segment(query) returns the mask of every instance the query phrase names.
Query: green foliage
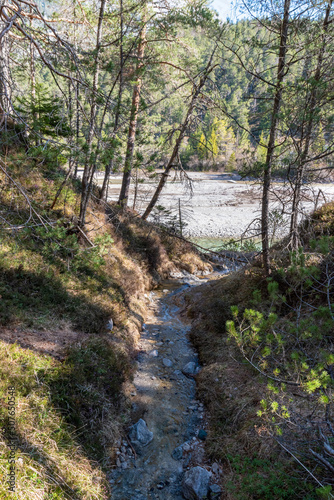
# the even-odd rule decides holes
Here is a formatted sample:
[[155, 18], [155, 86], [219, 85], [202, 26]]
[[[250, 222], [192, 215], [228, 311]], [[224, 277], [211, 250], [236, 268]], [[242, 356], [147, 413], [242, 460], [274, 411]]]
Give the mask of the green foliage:
[[73, 227], [64, 224], [64, 221], [58, 220], [54, 226], [41, 226], [33, 230], [28, 229], [24, 232], [28, 237], [30, 236], [37, 242], [43, 241], [42, 255], [52, 263], [56, 264], [63, 269], [78, 271], [87, 269], [89, 267], [92, 269], [99, 269], [104, 263], [103, 255], [108, 253], [108, 248], [113, 242], [112, 238], [108, 235], [96, 237], [94, 248], [85, 248], [79, 244], [78, 237]]
[[70, 131], [67, 121], [63, 113], [63, 105], [62, 100], [58, 97], [50, 96], [49, 89], [44, 83], [36, 83], [35, 90], [35, 97], [33, 97], [31, 93], [28, 97], [18, 97], [19, 106], [16, 108], [24, 117], [26, 121], [30, 124], [31, 138], [38, 141], [39, 136], [46, 136], [55, 137], [59, 136], [66, 137], [69, 135]]
[[[306, 446], [310, 439], [322, 446], [321, 440], [317, 441], [319, 429], [316, 424], [307, 424], [296, 408], [302, 405], [291, 396], [291, 392], [287, 388], [291, 385], [297, 387], [298, 393], [309, 402], [312, 409], [316, 411], [319, 424], [325, 422], [327, 413], [334, 401], [332, 370], [334, 359], [331, 350], [334, 321], [333, 306], [329, 298], [333, 292], [331, 273], [326, 265], [332, 266], [329, 256], [332, 251], [332, 240], [326, 237], [311, 244], [321, 254], [322, 264], [314, 265], [314, 255], [305, 252], [302, 248], [290, 254], [290, 263], [285, 268], [278, 269], [266, 281], [266, 290], [254, 290], [251, 302], [254, 308], [246, 308], [241, 312], [237, 306], [230, 307], [233, 319], [226, 322], [226, 330], [229, 338], [239, 349], [242, 355], [267, 381], [266, 397], [262, 398], [257, 414], [266, 425], [269, 433], [282, 439], [286, 439], [290, 446], [291, 440], [295, 439], [293, 446], [302, 450], [302, 454], [307, 453]], [[294, 425], [296, 436], [289, 434], [289, 425]], [[304, 425], [307, 431], [304, 435], [301, 430]], [[328, 462], [332, 463], [332, 457], [327, 457]], [[304, 438], [297, 437], [299, 431]], [[331, 435], [325, 439], [333, 440]]]
[[231, 494], [235, 500], [243, 500], [246, 498], [251, 498], [255, 500], [279, 500], [297, 498], [304, 500], [311, 500], [314, 498], [311, 491], [306, 491], [312, 489], [312, 485], [303, 484], [298, 477], [294, 477], [287, 469], [285, 464], [279, 461], [274, 462], [266, 459], [261, 459], [255, 456], [251, 457], [247, 456], [233, 455], [235, 456], [228, 455], [227, 458], [230, 466], [234, 474], [233, 478], [227, 484], [227, 490]]
[[[85, 389], [76, 382], [76, 377], [72, 375], [71, 380], [67, 379], [71, 369], [76, 370], [81, 376], [82, 369], [73, 361], [70, 369], [68, 361], [60, 362], [49, 356], [45, 356], [31, 349], [23, 349], [16, 344], [10, 344], [0, 341], [0, 359], [2, 376], [0, 382], [0, 396], [3, 403], [9, 399], [9, 387], [15, 387], [16, 412], [15, 421], [15, 438], [18, 449], [16, 464], [16, 490], [20, 494], [10, 494], [5, 481], [0, 484], [0, 497], [4, 499], [17, 498], [25, 500], [40, 496], [41, 491], [44, 499], [65, 500], [69, 498], [102, 498], [106, 483], [100, 466], [90, 464], [83, 446], [88, 446], [95, 439], [99, 449], [104, 449], [101, 437], [101, 420], [96, 419], [91, 429], [80, 429], [80, 440], [75, 426], [69, 424], [66, 418], [71, 407], [67, 404], [66, 411], [62, 404], [63, 400], [58, 397], [61, 393], [66, 394], [67, 402], [74, 393], [80, 394]], [[90, 351], [94, 357], [95, 363], [100, 357], [103, 366], [108, 368], [111, 378], [120, 374], [119, 368], [114, 372], [117, 361], [111, 360], [107, 365], [110, 355], [108, 349], [106, 354], [91, 346]], [[93, 362], [90, 362], [90, 387], [95, 389], [95, 399], [99, 396], [101, 405], [106, 403], [104, 391], [98, 386], [99, 375]], [[5, 459], [9, 451], [7, 436], [3, 433], [2, 452], [4, 458], [0, 465], [1, 476], [5, 477], [8, 473], [8, 465]], [[8, 416], [7, 403], [0, 407], [0, 416], [3, 423]], [[78, 357], [86, 347], [75, 347]], [[113, 401], [118, 400], [116, 391], [113, 395]], [[80, 376], [80, 383], [85, 380]]]
[[[74, 328], [84, 331], [100, 331], [110, 315], [113, 304], [123, 300], [117, 285], [104, 272], [105, 257], [114, 241], [108, 234], [96, 238], [94, 248], [79, 245], [77, 234], [73, 233], [73, 227], [65, 225], [60, 219], [54, 226], [39, 226], [21, 231], [16, 241], [8, 240], [0, 255], [0, 294], [2, 298], [0, 305], [0, 323], [4, 325], [18, 322], [30, 327], [40, 328], [55, 321], [60, 322], [67, 322]], [[96, 295], [102, 296], [107, 292], [109, 306], [96, 300]], [[82, 288], [87, 291], [81, 294]], [[77, 292], [72, 290], [73, 285]]]
[[229, 238], [229, 239], [219, 246], [219, 251], [227, 250], [231, 251], [244, 252], [253, 252], [259, 249], [259, 242], [256, 240], [252, 238], [243, 240], [236, 240], [233, 238]]
[[322, 499], [327, 500], [329, 500], [333, 497], [332, 492], [332, 486], [328, 485], [328, 486], [320, 488], [319, 487], [316, 491], [317, 496]]
[[229, 158], [227, 163], [226, 168], [225, 170], [229, 172], [233, 172], [236, 168], [237, 167], [236, 158], [235, 152], [232, 152]]

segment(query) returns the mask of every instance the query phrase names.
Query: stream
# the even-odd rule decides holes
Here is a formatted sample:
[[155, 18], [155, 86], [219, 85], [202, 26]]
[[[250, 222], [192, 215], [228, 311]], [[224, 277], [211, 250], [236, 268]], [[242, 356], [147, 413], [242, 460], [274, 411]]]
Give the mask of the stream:
[[[209, 464], [205, 461], [203, 441], [197, 437], [199, 430], [202, 440], [206, 436], [205, 428], [206, 424], [203, 405], [196, 399], [196, 384], [193, 377], [184, 375], [182, 371], [188, 362], [194, 362], [198, 366], [197, 356], [188, 338], [190, 325], [184, 323], [178, 313], [180, 308], [175, 304], [175, 296], [191, 285], [207, 280], [201, 280], [184, 283], [170, 280], [166, 282], [156, 291], [149, 294], [149, 314], [141, 336], [137, 361], [137, 369], [133, 383], [136, 389], [132, 394], [132, 405], [133, 411], [142, 409], [141, 418], [145, 420], [148, 428], [153, 434], [153, 440], [145, 446], [139, 447], [132, 446], [129, 440], [123, 440], [118, 452], [117, 467], [114, 471], [111, 479], [112, 491], [111, 500], [140, 500], [163, 499], [183, 500], [182, 482], [186, 468], [206, 463], [205, 467], [209, 470]], [[181, 451], [182, 457], [172, 456], [175, 449], [186, 442]]]

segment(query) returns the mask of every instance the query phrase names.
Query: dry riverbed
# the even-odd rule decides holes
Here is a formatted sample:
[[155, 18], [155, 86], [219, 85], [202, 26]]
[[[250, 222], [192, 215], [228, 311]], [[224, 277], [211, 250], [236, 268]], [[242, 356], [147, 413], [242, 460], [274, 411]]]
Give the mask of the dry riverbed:
[[[190, 237], [202, 238], [209, 237], [220, 238], [239, 237], [251, 224], [256, 235], [260, 213], [261, 186], [253, 181], [241, 181], [237, 174], [189, 172], [189, 176], [192, 180], [192, 192], [189, 188], [189, 184], [171, 178], [161, 195], [158, 203], [170, 211], [178, 218], [179, 214], [179, 201], [180, 199], [182, 220], [186, 223], [185, 234]], [[301, 207], [304, 213], [310, 213], [314, 208], [316, 202], [319, 206], [326, 201], [332, 201], [334, 194], [334, 184], [316, 184], [304, 187], [304, 195]], [[152, 180], [139, 185], [136, 207], [137, 211], [142, 212], [151, 196], [156, 184]], [[109, 189], [109, 199], [114, 201], [118, 199], [121, 181], [121, 175], [116, 175], [112, 177]], [[282, 183], [275, 182], [275, 190], [287, 201], [289, 193]], [[273, 196], [271, 200], [271, 210], [282, 211], [282, 204]], [[280, 237], [286, 232], [284, 225], [278, 228], [275, 236]], [[128, 206], [133, 207], [133, 185], [132, 187]], [[288, 209], [289, 203], [284, 207]], [[96, 180], [100, 183], [100, 177]]]

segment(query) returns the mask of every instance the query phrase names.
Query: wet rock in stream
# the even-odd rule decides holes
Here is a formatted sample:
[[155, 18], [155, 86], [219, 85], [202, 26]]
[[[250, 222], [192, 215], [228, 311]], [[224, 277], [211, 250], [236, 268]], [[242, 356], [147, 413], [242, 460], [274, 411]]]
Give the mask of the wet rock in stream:
[[196, 363], [194, 362], [189, 362], [182, 368], [182, 372], [185, 376], [190, 377], [192, 377], [196, 375], [198, 373], [197, 370]]
[[173, 363], [170, 359], [166, 358], [164, 358], [163, 361], [164, 366], [169, 367], [170, 367], [174, 364]]
[[210, 500], [219, 500], [221, 497], [222, 491], [218, 484], [212, 484], [211, 486], [210, 484], [209, 490]]
[[143, 419], [139, 419], [137, 423], [133, 425], [130, 429], [129, 438], [132, 444], [137, 447], [147, 446], [153, 439], [153, 434], [148, 428], [146, 423]]
[[185, 474], [182, 486], [182, 492], [186, 500], [202, 500], [208, 498], [210, 478], [210, 474], [207, 470], [202, 467], [197, 466], [192, 468], [188, 471]]

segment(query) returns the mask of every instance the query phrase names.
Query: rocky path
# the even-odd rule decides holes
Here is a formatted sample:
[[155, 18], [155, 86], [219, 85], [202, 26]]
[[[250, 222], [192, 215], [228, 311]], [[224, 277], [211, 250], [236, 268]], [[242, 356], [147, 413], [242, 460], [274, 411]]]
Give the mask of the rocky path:
[[138, 368], [134, 379], [133, 412], [141, 416], [130, 429], [127, 440], [123, 441], [118, 452], [117, 466], [111, 479], [112, 489], [111, 500], [136, 500], [202, 498], [203, 493], [214, 500], [220, 498], [219, 489], [214, 483], [219, 478], [219, 467], [215, 463], [212, 468], [205, 460], [203, 441], [206, 437], [204, 408], [195, 398], [196, 387], [193, 376], [199, 369], [197, 357], [187, 337], [189, 328], [178, 315], [178, 309], [174, 301], [174, 296], [190, 284], [171, 283], [165, 285], [164, 289], [150, 295], [149, 317], [142, 334], [139, 353], [137, 358]]

